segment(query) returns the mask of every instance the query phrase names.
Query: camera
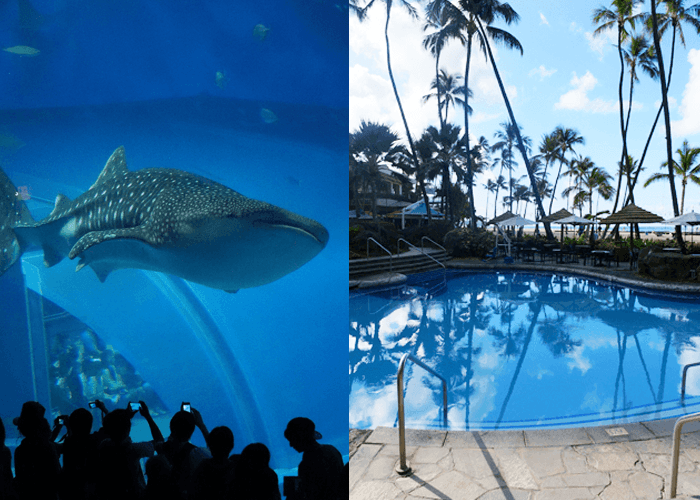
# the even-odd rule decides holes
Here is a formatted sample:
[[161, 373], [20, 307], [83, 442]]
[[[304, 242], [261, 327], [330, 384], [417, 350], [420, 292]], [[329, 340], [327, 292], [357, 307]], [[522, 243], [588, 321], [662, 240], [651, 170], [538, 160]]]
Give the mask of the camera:
[[94, 402], [90, 402], [89, 404], [89, 408], [91, 409], [95, 409], [96, 407], [96, 403]]
[[57, 419], [58, 423], [61, 425], [65, 425], [66, 421], [65, 417], [61, 416], [60, 415]]
[[139, 411], [141, 407], [140, 403], [136, 402], [137, 403], [131, 402], [129, 402], [129, 407], [131, 410], [132, 411]]
[[191, 412], [191, 404], [188, 402], [183, 402], [181, 406], [181, 409], [182, 411]]

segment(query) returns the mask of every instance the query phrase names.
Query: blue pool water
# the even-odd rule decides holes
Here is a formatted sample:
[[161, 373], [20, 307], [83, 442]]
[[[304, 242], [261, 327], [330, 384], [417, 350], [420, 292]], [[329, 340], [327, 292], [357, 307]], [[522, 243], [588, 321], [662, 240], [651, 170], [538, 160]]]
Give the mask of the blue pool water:
[[[700, 360], [700, 301], [696, 297], [662, 296], [642, 290], [628, 289], [582, 277], [508, 272], [494, 273], [448, 273], [446, 283], [441, 283], [440, 274], [414, 276], [405, 288], [350, 294], [350, 427], [362, 428], [397, 425], [396, 371], [402, 355], [411, 351], [448, 380], [448, 417], [450, 429], [510, 429], [583, 426], [652, 420], [698, 411], [700, 388], [700, 367], [688, 371], [685, 406], [679, 402], [682, 367]], [[441, 426], [442, 386], [438, 379], [410, 362], [406, 365], [405, 388], [406, 421], [408, 427], [428, 428]]]
[[[130, 171], [161, 166], [184, 170], [219, 182], [251, 198], [262, 200], [318, 221], [329, 230], [329, 244], [306, 265], [272, 283], [231, 294], [160, 273], [128, 269], [115, 271], [101, 284], [89, 268], [75, 273], [76, 262], [67, 260], [45, 269], [41, 250], [30, 251], [0, 279], [0, 415], [8, 432], [7, 444], [12, 448], [20, 442], [12, 418], [18, 416], [23, 401], [39, 399], [53, 416], [69, 412], [95, 398], [106, 400], [110, 408], [125, 407], [129, 399], [143, 398], [156, 413], [156, 421], [167, 438], [169, 419], [185, 400], [200, 411], [209, 429], [224, 424], [234, 430], [236, 454], [251, 442], [263, 442], [271, 449], [273, 467], [281, 471], [295, 468], [302, 456], [290, 448], [283, 434], [287, 421], [300, 415], [313, 419], [325, 442], [336, 446], [347, 459], [346, 350], [334, 337], [347, 321], [347, 263], [347, 214], [347, 177], [341, 167], [347, 160], [347, 14], [328, 2], [277, 1], [260, 4], [212, 1], [163, 3], [36, 0], [29, 6], [39, 14], [27, 19], [18, 10], [30, 2], [0, 2], [1, 47], [30, 46], [40, 51], [32, 57], [1, 50], [0, 101], [0, 166], [17, 186], [35, 218], [47, 217], [59, 192], [73, 199], [93, 185], [113, 150], [123, 144]], [[136, 417], [132, 439], [151, 439], [146, 425]], [[265, 40], [253, 35], [257, 23], [270, 28]], [[198, 432], [192, 437], [195, 444], [204, 445]]]

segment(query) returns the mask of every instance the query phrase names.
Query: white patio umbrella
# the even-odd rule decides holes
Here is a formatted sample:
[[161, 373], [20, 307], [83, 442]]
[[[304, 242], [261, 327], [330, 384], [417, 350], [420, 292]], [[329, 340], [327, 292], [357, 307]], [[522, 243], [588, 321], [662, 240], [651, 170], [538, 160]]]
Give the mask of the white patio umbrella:
[[572, 224], [577, 225], [590, 224], [595, 223], [591, 220], [590, 220], [574, 215], [553, 221], [553, 223], [560, 224]]
[[[676, 225], [687, 225], [694, 226], [700, 224], [700, 214], [692, 211], [685, 214], [663, 221], [663, 223], [675, 226]], [[691, 241], [692, 239], [693, 232], [691, 232]]]
[[500, 226], [519, 226], [534, 225], [537, 223], [535, 222], [520, 216], [516, 216], [496, 223]]

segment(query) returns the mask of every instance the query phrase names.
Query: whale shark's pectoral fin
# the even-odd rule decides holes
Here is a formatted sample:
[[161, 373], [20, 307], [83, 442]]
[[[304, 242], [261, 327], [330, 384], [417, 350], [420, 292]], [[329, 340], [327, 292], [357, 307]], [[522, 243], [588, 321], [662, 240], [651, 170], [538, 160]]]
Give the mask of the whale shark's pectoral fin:
[[106, 241], [118, 239], [135, 239], [155, 246], [163, 242], [153, 236], [153, 232], [148, 230], [147, 226], [144, 225], [131, 228], [112, 229], [100, 231], [92, 231], [82, 236], [75, 244], [72, 248], [69, 254], [69, 258], [73, 259], [81, 254], [91, 247]]

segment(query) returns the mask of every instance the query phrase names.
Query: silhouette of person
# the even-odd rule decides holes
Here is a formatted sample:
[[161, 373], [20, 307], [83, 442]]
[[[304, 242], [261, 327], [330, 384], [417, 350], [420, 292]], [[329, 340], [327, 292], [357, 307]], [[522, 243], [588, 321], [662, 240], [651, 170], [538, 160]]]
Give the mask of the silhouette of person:
[[191, 487], [194, 472], [203, 459], [211, 457], [205, 449], [194, 446], [189, 441], [197, 426], [207, 440], [209, 434], [200, 414], [196, 409], [192, 408], [190, 413], [181, 409], [173, 416], [170, 422], [170, 435], [165, 443], [159, 444], [156, 448], [158, 454], [166, 456], [172, 467], [172, 475], [176, 485], [185, 499]]
[[145, 496], [145, 500], [181, 500], [183, 499], [172, 479], [172, 467], [167, 459], [162, 455], [156, 455], [146, 461], [146, 474], [148, 478]]
[[97, 459], [98, 446], [103, 438], [101, 434], [91, 434], [93, 422], [93, 416], [87, 409], [79, 408], [72, 412], [66, 424], [67, 432], [62, 448], [63, 456], [63, 467], [61, 475], [61, 497], [79, 500], [87, 498], [94, 490], [94, 479], [97, 472], [95, 466]]
[[255, 500], [282, 500], [278, 484], [278, 477], [274, 470], [269, 467], [270, 455], [269, 449], [263, 443], [252, 443], [244, 448], [240, 455], [240, 459], [237, 465], [234, 483], [234, 493], [231, 498]]
[[319, 444], [317, 440], [322, 438], [321, 434], [316, 432], [314, 422], [307, 418], [298, 417], [290, 420], [284, 433], [285, 438], [289, 441], [291, 447], [298, 452], [303, 453], [298, 469], [299, 484], [297, 498], [305, 500], [338, 500], [347, 496], [347, 489], [343, 491], [344, 483], [342, 454], [332, 445]]
[[16, 500], [17, 496], [14, 490], [13, 483], [13, 478], [11, 466], [12, 458], [10, 449], [5, 445], [6, 431], [1, 418], [0, 421], [0, 499]]
[[15, 451], [15, 487], [20, 500], [33, 500], [37, 499], [52, 500], [58, 498], [58, 483], [60, 468], [59, 458], [53, 442], [51, 440], [51, 429], [48, 422], [44, 416], [45, 408], [38, 402], [30, 401], [23, 404], [20, 416], [13, 420], [19, 431], [25, 437]]
[[122, 500], [126, 498], [133, 498], [140, 499], [144, 497], [146, 484], [140, 463], [140, 459], [153, 457], [156, 444], [163, 441], [163, 436], [150, 415], [148, 408], [144, 402], [140, 401], [140, 408], [138, 412], [145, 418], [149, 425], [153, 439], [152, 441], [133, 443], [129, 436], [131, 428], [131, 419], [137, 412], [125, 409], [117, 409], [106, 415], [103, 423], [105, 431], [109, 437], [102, 442], [98, 449], [96, 498], [106, 500]]
[[223, 500], [232, 486], [234, 471], [234, 462], [228, 458], [234, 446], [234, 437], [232, 432], [227, 426], [221, 426], [213, 429], [209, 434], [206, 442], [213, 457], [204, 459], [195, 470], [192, 481], [192, 488], [187, 499], [206, 500]]

